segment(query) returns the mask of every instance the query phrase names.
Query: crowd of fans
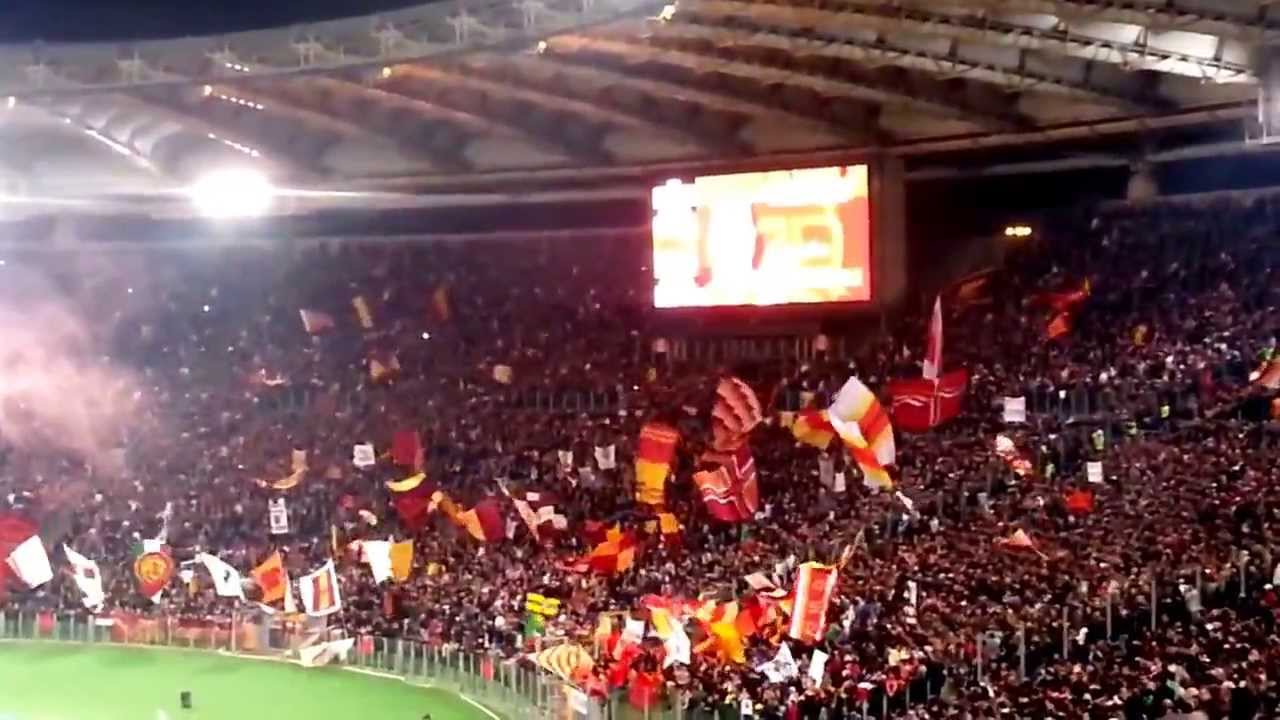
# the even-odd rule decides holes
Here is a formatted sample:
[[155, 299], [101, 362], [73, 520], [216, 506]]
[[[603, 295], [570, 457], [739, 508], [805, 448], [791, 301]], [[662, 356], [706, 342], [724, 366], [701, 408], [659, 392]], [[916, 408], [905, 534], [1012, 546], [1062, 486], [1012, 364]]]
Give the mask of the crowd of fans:
[[[638, 610], [642, 596], [727, 599], [750, 595], [743, 576], [762, 571], [787, 588], [799, 562], [832, 562], [861, 535], [829, 611], [824, 678], [773, 683], [755, 669], [778, 651], [768, 640], [752, 639], [742, 666], [708, 654], [666, 669], [667, 698], [689, 712], [782, 718], [890, 714], [912, 717], [1254, 718], [1280, 710], [1280, 645], [1274, 633], [1280, 488], [1274, 483], [1280, 439], [1270, 418], [1274, 393], [1250, 377], [1276, 350], [1280, 203], [1263, 198], [1247, 204], [1112, 210], [1077, 228], [1064, 223], [1018, 249], [978, 287], [947, 295], [945, 363], [971, 373], [964, 413], [928, 434], [898, 434], [897, 495], [864, 488], [841, 452], [798, 444], [784, 422], [788, 412], [823, 404], [853, 374], [878, 391], [892, 378], [918, 377], [929, 301], [890, 319], [885, 330], [828, 343], [759, 343], [775, 352], [732, 355], [745, 344], [663, 337], [648, 304], [645, 237], [599, 245], [541, 240], [524, 243], [242, 246], [121, 250], [69, 267], [55, 255], [26, 260], [89, 325], [114, 367], [129, 368], [142, 393], [116, 441], [125, 449], [118, 468], [8, 438], [0, 442], [0, 503], [40, 517], [46, 541], [65, 542], [103, 567], [110, 608], [204, 616], [227, 614], [234, 602], [175, 582], [160, 607], [138, 594], [131, 572], [135, 544], [167, 525], [168, 542], [180, 560], [205, 550], [244, 570], [280, 549], [294, 578], [330, 557], [332, 526], [343, 542], [403, 534], [383, 483], [406, 474], [385, 461], [367, 470], [352, 466], [352, 445], [368, 441], [384, 451], [396, 430], [415, 429], [424, 440], [428, 476], [465, 507], [507, 488], [555, 493], [570, 530], [553, 544], [537, 543], [511, 510], [511, 538], [486, 546], [439, 517], [415, 537], [415, 572], [406, 583], [375, 587], [367, 566], [340, 552], [347, 630], [518, 657], [530, 649], [522, 632], [527, 592], [563, 599], [547, 633], [591, 645], [599, 613]], [[751, 383], [765, 403], [768, 420], [752, 437], [763, 508], [752, 522], [732, 527], [710, 521], [689, 479], [706, 437], [715, 381], [732, 373]], [[640, 424], [655, 418], [677, 425], [684, 437], [667, 490], [667, 507], [684, 525], [678, 545], [647, 538], [634, 568], [616, 578], [572, 571], [568, 562], [591, 549], [579, 531], [588, 521], [637, 523], [631, 462]], [[1035, 297], [1086, 281], [1090, 290], [1064, 337], [1046, 339], [1050, 313]], [[33, 593], [11, 588], [10, 606], [77, 611], [81, 597], [67, 577]], [[297, 488], [280, 493], [260, 485], [289, 475], [292, 450], [307, 450], [309, 470]], [[1029, 454], [1033, 472], [1017, 473], [993, 451], [1001, 433]], [[290, 534], [268, 535], [267, 501], [283, 493], [289, 504]], [[337, 327], [311, 336], [299, 323], [300, 308], [329, 313]], [[1027, 423], [1005, 423], [1001, 398], [1027, 397]], [[1096, 497], [1091, 512], [1069, 511], [1064, 498], [1086, 488]], [[375, 382], [368, 364], [395, 356], [400, 372]], [[596, 467], [593, 448], [616, 445], [617, 470]], [[999, 542], [1022, 530], [1036, 551], [1005, 550]], [[361, 328], [350, 301], [366, 298], [374, 328]], [[722, 347], [718, 354], [675, 352], [691, 343]], [[1103, 483], [1085, 481], [1090, 461], [1103, 462]], [[801, 669], [813, 649], [791, 643]], [[510, 382], [495, 380], [494, 365], [510, 366]]]

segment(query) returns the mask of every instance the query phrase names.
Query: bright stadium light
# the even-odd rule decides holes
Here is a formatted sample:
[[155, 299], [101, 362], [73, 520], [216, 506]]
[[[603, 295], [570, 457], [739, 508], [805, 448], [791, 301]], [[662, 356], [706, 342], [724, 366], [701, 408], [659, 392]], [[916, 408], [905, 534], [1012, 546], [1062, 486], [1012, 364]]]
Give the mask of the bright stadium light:
[[215, 219], [253, 217], [265, 214], [271, 208], [276, 190], [265, 175], [258, 171], [250, 169], [224, 169], [203, 174], [188, 190], [188, 194], [197, 211], [203, 216]]

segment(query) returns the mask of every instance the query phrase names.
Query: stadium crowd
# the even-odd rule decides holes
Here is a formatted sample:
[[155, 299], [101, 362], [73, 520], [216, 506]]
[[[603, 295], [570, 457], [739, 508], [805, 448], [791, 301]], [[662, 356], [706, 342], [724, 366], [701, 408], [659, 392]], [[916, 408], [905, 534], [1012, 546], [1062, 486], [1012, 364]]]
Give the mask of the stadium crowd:
[[[99, 561], [107, 581], [108, 608], [204, 617], [228, 614], [235, 602], [175, 581], [159, 607], [136, 591], [132, 570], [135, 543], [166, 530], [178, 560], [205, 550], [246, 571], [280, 548], [295, 578], [330, 558], [333, 528], [342, 543], [404, 535], [384, 484], [407, 474], [384, 459], [367, 470], [352, 466], [352, 445], [368, 442], [383, 450], [406, 427], [423, 437], [427, 476], [466, 508], [507, 488], [552, 493], [570, 523], [554, 543], [538, 542], [509, 508], [507, 539], [481, 544], [438, 514], [415, 538], [414, 572], [408, 582], [375, 586], [367, 566], [340, 549], [345, 628], [524, 658], [525, 597], [531, 591], [563, 600], [546, 633], [593, 647], [600, 613], [642, 612], [642, 598], [748, 598], [747, 574], [764, 573], [785, 589], [804, 561], [833, 562], [850, 547], [819, 649], [831, 655], [819, 677], [771, 681], [758, 668], [779, 650], [768, 638], [751, 638], [743, 665], [708, 652], [662, 670], [666, 699], [693, 714], [774, 718], [859, 717], [868, 712], [919, 718], [1255, 718], [1280, 712], [1276, 524], [1280, 519], [1274, 392], [1255, 375], [1276, 353], [1280, 201], [1265, 198], [1203, 207], [1169, 205], [1111, 210], [1011, 250], [1004, 267], [944, 293], [946, 365], [970, 371], [963, 414], [926, 434], [897, 433], [896, 493], [867, 489], [844, 452], [799, 444], [787, 425], [803, 407], [822, 407], [851, 375], [879, 391], [893, 378], [918, 377], [931, 298], [874, 333], [815, 342], [659, 338], [645, 284], [646, 238], [593, 246], [554, 239], [515, 244], [311, 244], [122, 250], [71, 268], [54, 256], [27, 259], [49, 278], [48, 294], [68, 299], [142, 391], [106, 455], [86, 462], [52, 445], [0, 440], [0, 507], [41, 517], [42, 535]], [[729, 374], [743, 378], [766, 402], [767, 422], [751, 436], [763, 508], [753, 521], [734, 526], [711, 521], [689, 479], [705, 444], [715, 383]], [[647, 516], [635, 507], [632, 461], [641, 424], [658, 418], [679, 428], [683, 439], [667, 489], [667, 508], [683, 524], [678, 543], [644, 535], [634, 568], [614, 576], [575, 571], [592, 522], [639, 526]], [[37, 592], [10, 586], [9, 607], [84, 612], [76, 586], [61, 576]], [[1061, 336], [1045, 336], [1054, 313], [1038, 297], [1088, 280], [1088, 293]], [[308, 471], [297, 487], [281, 492], [262, 485], [289, 475], [291, 451], [306, 450]], [[290, 533], [269, 535], [267, 500], [288, 499]], [[1018, 471], [993, 449], [1000, 434], [1024, 450], [1032, 468]], [[334, 328], [309, 334], [298, 321], [301, 308], [334, 318]], [[1027, 422], [1007, 423], [1002, 398], [1027, 397]], [[598, 466], [593, 449], [616, 446], [616, 469]], [[373, 327], [362, 327], [350, 301], [366, 297]], [[805, 669], [813, 648], [790, 642], [796, 660]], [[658, 670], [660, 662], [642, 656], [630, 673]], [[1085, 480], [1089, 462], [1102, 462], [1102, 483]], [[369, 364], [387, 365], [400, 368], [375, 381]], [[1034, 547], [1010, 547], [1019, 530]]]

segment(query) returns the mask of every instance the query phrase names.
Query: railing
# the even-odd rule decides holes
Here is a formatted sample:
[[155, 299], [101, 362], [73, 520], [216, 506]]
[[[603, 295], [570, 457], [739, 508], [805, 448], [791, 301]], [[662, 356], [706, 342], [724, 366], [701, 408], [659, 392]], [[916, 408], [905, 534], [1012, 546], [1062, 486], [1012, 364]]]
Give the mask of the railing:
[[[525, 662], [509, 661], [494, 655], [405, 639], [360, 635], [343, 665], [399, 677], [410, 683], [448, 689], [482, 705], [507, 720], [601, 720], [600, 707], [552, 675]], [[244, 656], [289, 658], [306, 632], [302, 627], [277, 621], [264, 623], [249, 615], [194, 620], [169, 616], [145, 617], [122, 613], [105, 616], [0, 609], [0, 640], [15, 640], [190, 649]]]

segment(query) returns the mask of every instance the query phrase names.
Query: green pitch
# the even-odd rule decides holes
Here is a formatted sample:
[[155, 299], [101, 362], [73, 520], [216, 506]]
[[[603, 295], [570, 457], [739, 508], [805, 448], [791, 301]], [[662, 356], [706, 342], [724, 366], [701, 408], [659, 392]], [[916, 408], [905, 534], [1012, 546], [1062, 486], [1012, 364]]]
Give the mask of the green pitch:
[[[289, 664], [240, 659], [206, 652], [67, 644], [0, 643], [0, 720], [418, 720], [429, 713], [433, 720], [494, 720], [450, 691], [413, 686], [401, 681], [332, 668], [306, 669]], [[185, 690], [193, 694], [193, 709], [182, 710], [178, 694]]]

